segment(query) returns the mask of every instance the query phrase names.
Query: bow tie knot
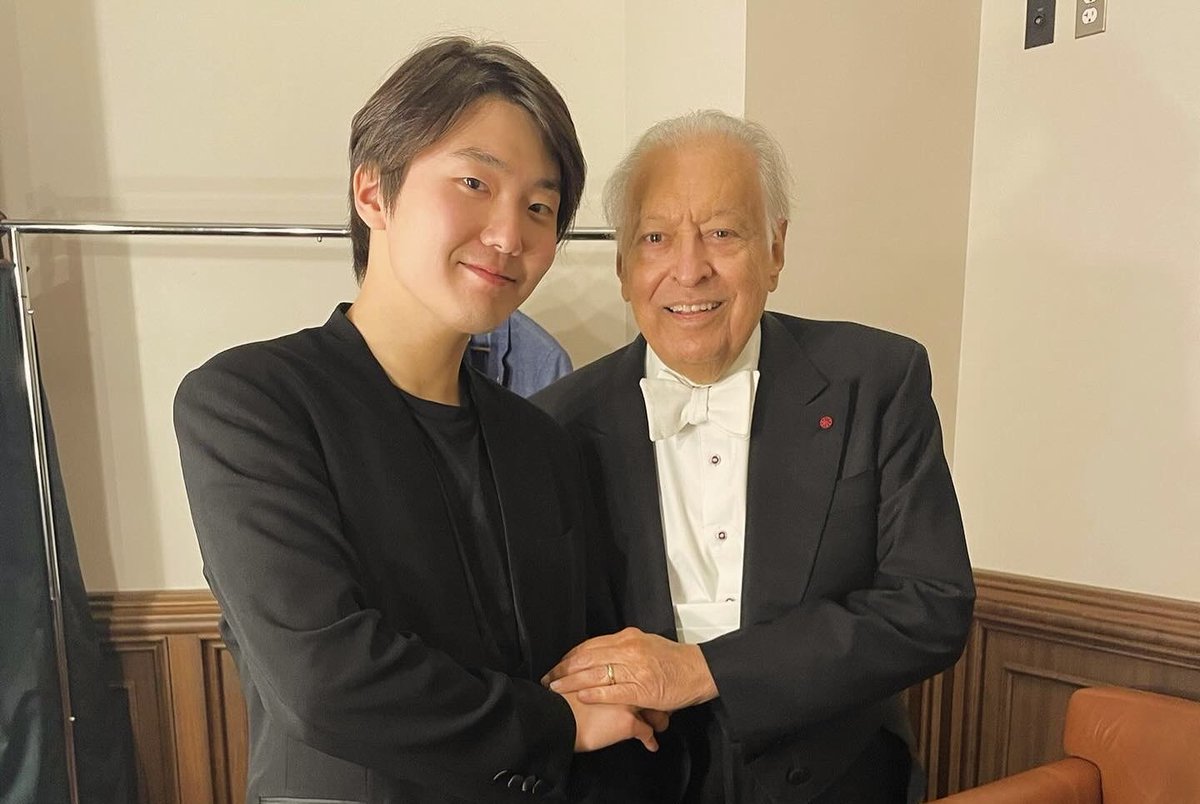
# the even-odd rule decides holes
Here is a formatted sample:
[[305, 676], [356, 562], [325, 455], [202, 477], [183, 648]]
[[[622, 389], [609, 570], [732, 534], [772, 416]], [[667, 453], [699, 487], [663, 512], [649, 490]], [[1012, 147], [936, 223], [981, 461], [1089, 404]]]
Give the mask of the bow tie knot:
[[745, 370], [736, 372], [714, 384], [703, 386], [691, 385], [666, 372], [661, 372], [658, 378], [643, 378], [640, 383], [647, 409], [650, 439], [656, 441], [671, 437], [687, 426], [711, 422], [735, 437], [745, 438], [749, 436], [751, 416], [758, 372]]

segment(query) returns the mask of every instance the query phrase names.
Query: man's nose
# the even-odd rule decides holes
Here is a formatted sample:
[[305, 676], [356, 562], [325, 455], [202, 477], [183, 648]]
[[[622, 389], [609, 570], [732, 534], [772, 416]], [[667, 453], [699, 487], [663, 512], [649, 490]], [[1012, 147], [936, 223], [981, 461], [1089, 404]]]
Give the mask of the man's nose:
[[507, 204], [495, 204], [491, 208], [487, 223], [481, 234], [481, 240], [484, 245], [495, 248], [502, 253], [513, 256], [520, 255], [522, 248], [521, 219], [520, 211]]
[[697, 285], [711, 275], [713, 271], [701, 237], [697, 233], [680, 239], [679, 244], [678, 258], [675, 262], [673, 274], [676, 281], [682, 286], [689, 287]]

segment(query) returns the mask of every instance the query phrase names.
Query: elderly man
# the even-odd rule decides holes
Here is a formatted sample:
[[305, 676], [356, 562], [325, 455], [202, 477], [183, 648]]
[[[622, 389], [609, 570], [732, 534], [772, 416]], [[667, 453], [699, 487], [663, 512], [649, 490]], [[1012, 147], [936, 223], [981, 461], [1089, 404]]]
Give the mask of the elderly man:
[[814, 321], [763, 311], [783, 267], [788, 218], [786, 168], [779, 147], [759, 126], [716, 112], [701, 112], [658, 124], [646, 133], [615, 172], [606, 189], [605, 207], [618, 233], [617, 273], [643, 337], [551, 386], [535, 400], [567, 427], [580, 444], [598, 515], [609, 537], [610, 571], [626, 631], [581, 643], [543, 679], [558, 691], [578, 691], [582, 701], [617, 702], [677, 712], [656, 762], [663, 798], [700, 802], [895, 802], [920, 799], [922, 776], [911, 758], [911, 730], [896, 694], [953, 663], [962, 652], [975, 596], [960, 515], [944, 455], [926, 351], [911, 339], [855, 324]]

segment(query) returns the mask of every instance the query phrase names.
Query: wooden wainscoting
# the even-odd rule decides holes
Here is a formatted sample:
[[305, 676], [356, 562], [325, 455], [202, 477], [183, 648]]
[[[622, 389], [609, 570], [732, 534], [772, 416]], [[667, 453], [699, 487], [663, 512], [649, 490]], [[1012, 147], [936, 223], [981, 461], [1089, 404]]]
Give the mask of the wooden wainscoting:
[[[1060, 757], [1066, 699], [1079, 687], [1109, 683], [1200, 699], [1200, 604], [978, 570], [976, 616], [966, 651], [955, 667], [909, 690], [907, 696], [922, 758], [929, 773], [931, 798], [965, 789]], [[140, 800], [146, 804], [242, 804], [246, 774], [247, 741], [246, 716], [235, 667], [217, 632], [218, 609], [207, 590], [92, 594], [93, 616], [120, 662], [133, 724]]]
[[118, 659], [128, 697], [133, 732], [139, 799], [144, 804], [240, 804], [244, 800], [247, 748], [246, 714], [233, 662], [218, 633], [218, 607], [208, 590], [188, 591], [120, 592], [91, 595], [92, 613], [99, 629]]
[[973, 627], [964, 656], [954, 668], [922, 685], [928, 706], [920, 712], [923, 757], [931, 773], [931, 797], [973, 787], [1063, 756], [1061, 741], [1067, 701], [1073, 691], [1083, 686], [1112, 685], [1131, 687], [1200, 700], [1200, 604], [999, 573], [976, 571], [978, 594]]

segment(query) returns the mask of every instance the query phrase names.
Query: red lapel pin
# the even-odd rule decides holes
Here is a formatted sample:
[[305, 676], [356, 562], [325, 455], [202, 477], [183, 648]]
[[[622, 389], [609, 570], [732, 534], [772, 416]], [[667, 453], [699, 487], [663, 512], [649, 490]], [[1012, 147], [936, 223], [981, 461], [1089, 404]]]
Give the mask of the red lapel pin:
[[834, 423], [833, 418], [829, 416], [822, 416], [819, 421], [819, 425], [821, 429], [826, 430], [830, 429]]

